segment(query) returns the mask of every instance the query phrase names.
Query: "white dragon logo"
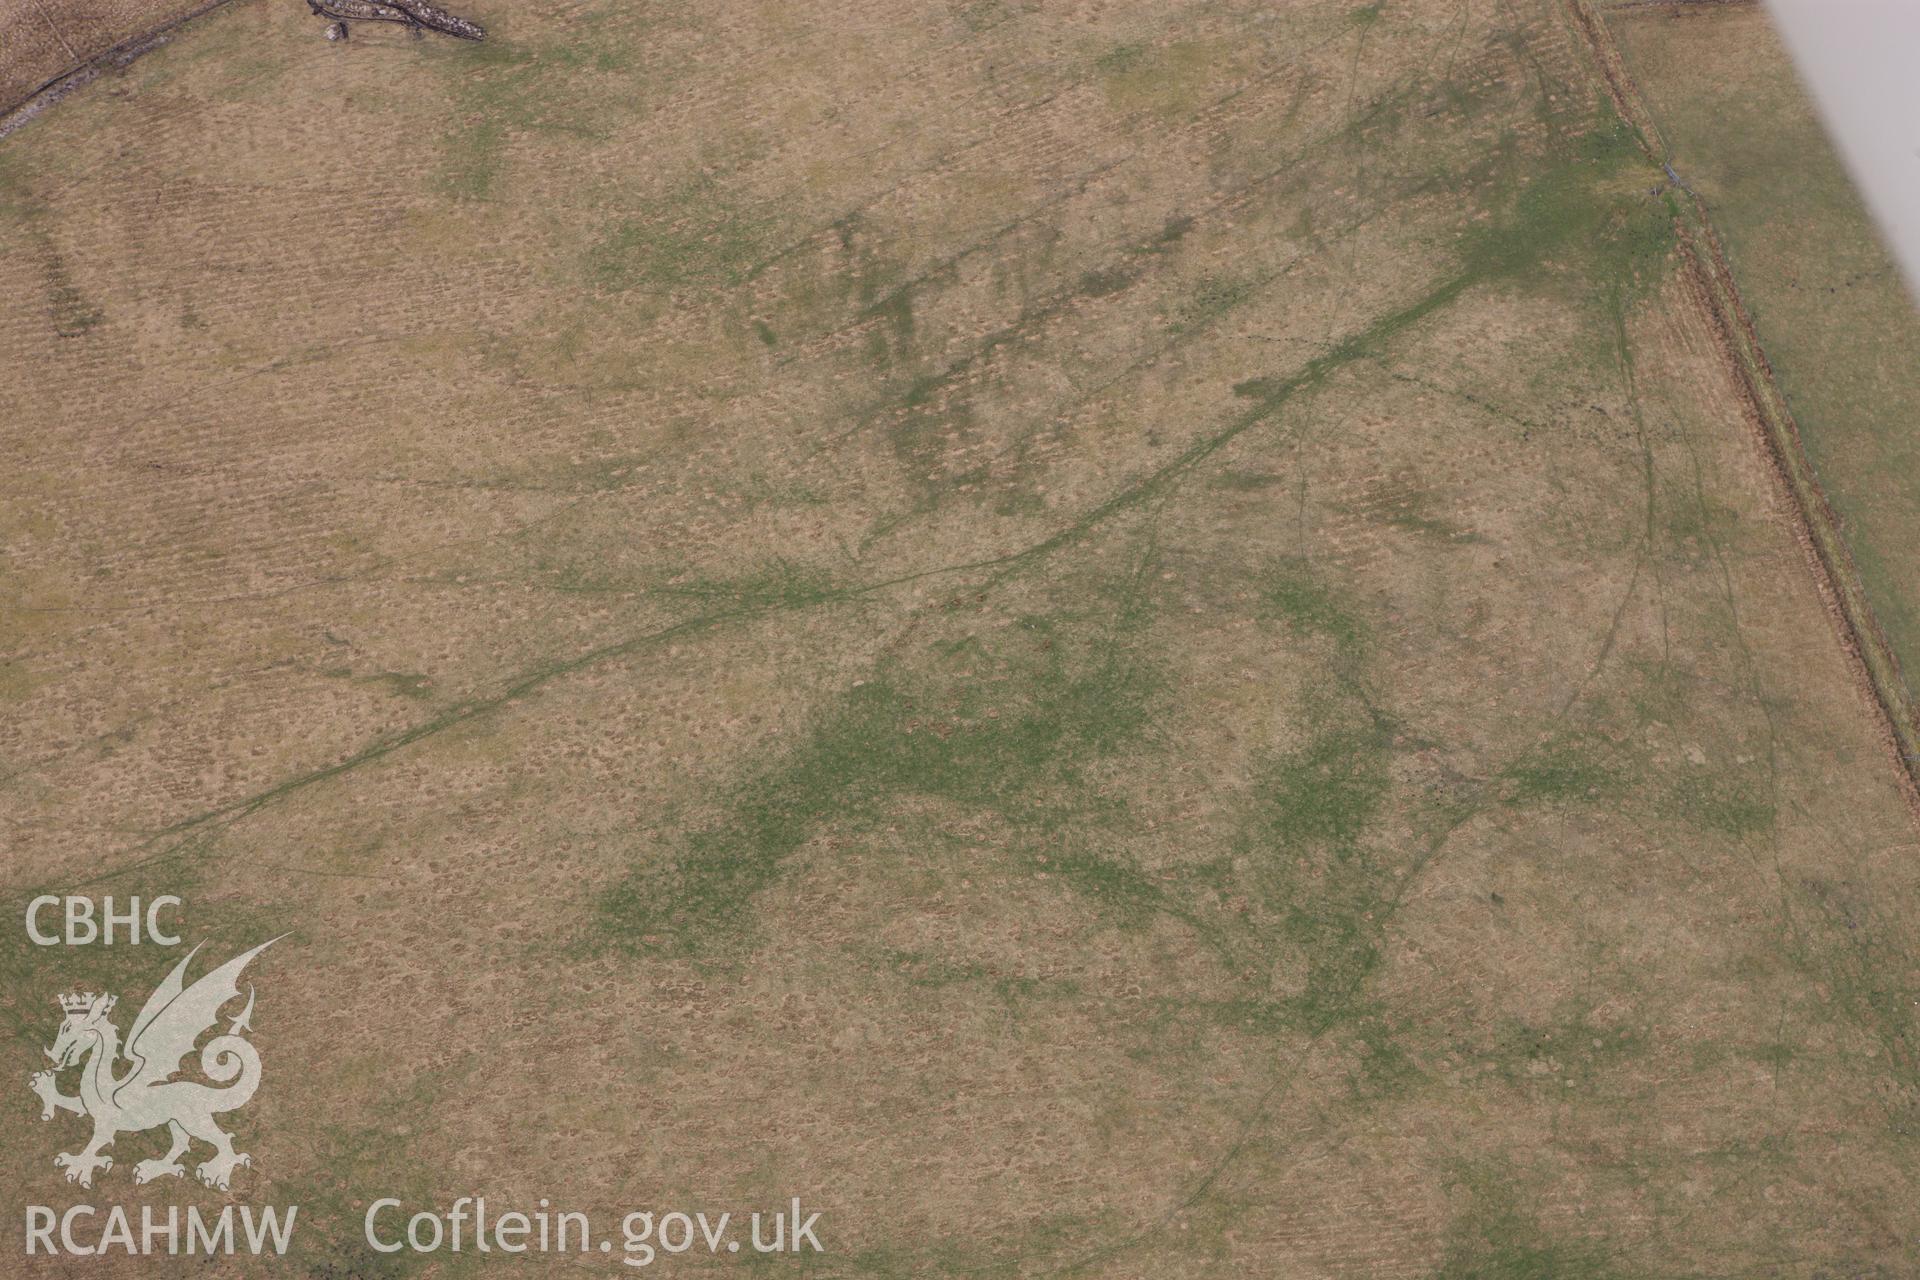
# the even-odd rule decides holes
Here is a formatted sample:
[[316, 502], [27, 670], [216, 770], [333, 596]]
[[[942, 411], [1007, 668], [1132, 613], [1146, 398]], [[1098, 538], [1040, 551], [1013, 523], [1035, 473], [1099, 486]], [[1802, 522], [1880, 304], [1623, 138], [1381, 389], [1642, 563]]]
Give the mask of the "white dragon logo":
[[[65, 1018], [49, 1054], [55, 1068], [34, 1073], [28, 1082], [43, 1104], [43, 1122], [60, 1110], [91, 1116], [95, 1129], [84, 1150], [54, 1156], [67, 1180], [88, 1188], [96, 1170], [110, 1170], [114, 1160], [101, 1152], [120, 1134], [167, 1126], [173, 1143], [165, 1156], [136, 1163], [135, 1182], [185, 1174], [179, 1159], [194, 1138], [214, 1146], [215, 1154], [195, 1169], [204, 1184], [226, 1191], [234, 1168], [251, 1163], [249, 1155], [234, 1151], [231, 1137], [214, 1123], [214, 1115], [239, 1109], [253, 1097], [262, 1073], [258, 1052], [241, 1034], [250, 1030], [254, 994], [249, 986], [246, 1006], [222, 1035], [216, 1035], [199, 1051], [200, 1069], [222, 1089], [189, 1080], [172, 1080], [200, 1036], [216, 1024], [221, 1007], [239, 996], [238, 980], [243, 968], [278, 938], [249, 950], [185, 987], [182, 978], [198, 946], [179, 962], [148, 999], [131, 1026], [124, 1055], [132, 1065], [116, 1078], [113, 1067], [121, 1055], [119, 1031], [108, 1018], [118, 999], [111, 994], [70, 994], [59, 997]], [[84, 1060], [77, 1097], [59, 1094], [55, 1074]]]

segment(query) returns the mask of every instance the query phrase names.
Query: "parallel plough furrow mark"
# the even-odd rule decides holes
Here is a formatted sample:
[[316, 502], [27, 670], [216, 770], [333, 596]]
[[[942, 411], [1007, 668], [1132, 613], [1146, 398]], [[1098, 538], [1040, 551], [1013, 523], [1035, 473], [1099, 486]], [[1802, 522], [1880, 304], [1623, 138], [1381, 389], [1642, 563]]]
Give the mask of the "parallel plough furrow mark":
[[1445, 281], [1417, 301], [1379, 319], [1267, 389], [1259, 402], [1146, 476], [1127, 485], [1051, 535], [1018, 551], [909, 573], [869, 583], [825, 591], [800, 601], [757, 601], [703, 613], [636, 637], [600, 646], [518, 675], [495, 694], [461, 701], [407, 730], [383, 737], [331, 765], [307, 771], [273, 787], [171, 823], [134, 847], [157, 850], [83, 882], [93, 883], [121, 876], [203, 847], [199, 842], [286, 797], [345, 774], [487, 714], [521, 703], [555, 680], [725, 625], [816, 606], [850, 602], [908, 584], [957, 573], [985, 572], [994, 584], [1031, 563], [1076, 544], [1103, 523], [1174, 487], [1180, 480], [1230, 442], [1272, 418], [1296, 393], [1316, 387], [1335, 371], [1458, 298], [1477, 278], [1463, 273]]
[[[1166, 357], [1190, 343], [1209, 336], [1236, 311], [1256, 301], [1260, 293], [1316, 258], [1318, 253], [1303, 252], [1250, 279], [1247, 288], [1248, 296], [1234, 307], [1207, 315], [1156, 343], [1105, 378], [1046, 410], [1043, 415], [1056, 422], [1084, 417], [1093, 412], [1118, 387], [1161, 363]], [[1362, 230], [1388, 211], [1378, 207], [1321, 236], [1323, 244], [1337, 244]], [[993, 454], [988, 466], [996, 465], [1032, 437], [1022, 437]], [[1436, 179], [1415, 188], [1409, 195], [1424, 191], [1440, 180]]]
[[[1014, 232], [1024, 226], [1031, 225], [1039, 219], [1031, 216], [1017, 219], [998, 228], [984, 240], [966, 248], [936, 269], [925, 274], [919, 283], [924, 283], [925, 279], [936, 278], [945, 270], [949, 269], [961, 259], [988, 247], [998, 239]], [[1295, 58], [1256, 77], [1254, 83], [1264, 83], [1282, 74], [1300, 59]], [[1081, 189], [1111, 170], [1111, 166], [1103, 168], [1080, 179], [1076, 186]], [[870, 312], [855, 320], [854, 327], [856, 332], [877, 322]], [[1226, 99], [1243, 98], [1249, 86], [1243, 86], [1228, 94]], [[1280, 169], [1263, 176], [1251, 185], [1256, 186], [1279, 175], [1285, 169]], [[1327, 38], [1322, 44], [1330, 42], [1347, 33], [1343, 30]], [[1384, 99], [1371, 108], [1369, 113], [1388, 103]], [[1071, 297], [1062, 297], [1061, 302], [1071, 302]], [[1243, 188], [1237, 193], [1243, 197], [1247, 190]], [[1396, 99], [1405, 95], [1391, 95]], [[988, 341], [996, 346], [991, 336]], [[813, 350], [818, 350], [818, 344], [814, 344]], [[1050, 199], [1049, 206], [1055, 202]]]
[[[1068, 313], [1090, 295], [1077, 282], [1027, 306], [1006, 325], [988, 335], [935, 374], [922, 378], [904, 390], [895, 391], [860, 413], [852, 424], [825, 442], [835, 447], [889, 415], [896, 423], [922, 405], [937, 405], [936, 397], [1008, 345], [1030, 339], [1035, 331]], [[1190, 228], [1225, 209], [1240, 208], [1252, 193], [1295, 172], [1300, 162], [1319, 148], [1344, 136], [1349, 126], [1342, 124], [1312, 138], [1281, 164], [1212, 198], [1183, 218]], [[1103, 293], [1121, 292], [1144, 278], [1161, 256], [1161, 235], [1137, 239], [1106, 260], [1110, 264], [1101, 271]], [[1405, 88], [1370, 107], [1369, 115], [1384, 109], [1392, 98], [1403, 98], [1412, 91]], [[876, 304], [859, 323], [866, 327], [884, 322]]]
[[[722, 25], [705, 33], [706, 47], [721, 56], [700, 66], [702, 73], [688, 90], [670, 95], [648, 118], [674, 124], [698, 125], [710, 116], [710, 105], [715, 102], [741, 103], [759, 101], [752, 91], [765, 85], [765, 75], [756, 59], [764, 55], [788, 52], [787, 43], [753, 45], [748, 36], [761, 30], [760, 24]], [[996, 23], [966, 30], [956, 38], [928, 47], [921, 59], [893, 73], [856, 98], [821, 119], [824, 124], [875, 101], [897, 101], [903, 86], [929, 84], [939, 89], [972, 77], [978, 58], [968, 63], [955, 55], [1018, 25], [1021, 15], [1016, 11]], [[829, 4], [816, 6], [811, 16], [787, 5], [785, 16], [846, 38], [855, 34], [846, 28], [851, 10]], [[769, 112], [779, 112], [778, 100], [767, 103]], [[722, 17], [726, 11], [714, 6], [711, 13]]]
[[[889, 415], [896, 425], [921, 408], [940, 408], [939, 395], [1007, 345], [1029, 339], [1034, 331], [1070, 311], [1087, 296], [1079, 287], [1067, 287], [1039, 300], [938, 372], [889, 395], [860, 413], [854, 423], [826, 443], [834, 447]], [[1378, 97], [1357, 118], [1340, 122], [1302, 144], [1281, 163], [1240, 184], [1218, 193], [1183, 219], [1190, 228], [1216, 216], [1235, 213], [1252, 203], [1270, 183], [1296, 173], [1301, 162], [1324, 146], [1413, 99], [1422, 86], [1418, 80], [1406, 81]], [[1135, 241], [1107, 259], [1107, 266], [1098, 273], [1103, 279], [1103, 292], [1119, 291], [1106, 287], [1117, 283], [1122, 290], [1141, 280], [1161, 254], [1158, 236]], [[860, 331], [884, 323], [887, 312], [902, 296], [939, 275], [933, 271], [890, 292], [855, 319]], [[1481, 61], [1511, 59], [1511, 51], [1495, 45]], [[989, 246], [993, 239], [969, 246], [953, 259], [955, 263]], [[1572, 41], [1562, 38], [1551, 47], [1572, 54]], [[1442, 184], [1440, 178], [1418, 185], [1410, 195]], [[1020, 224], [1014, 222], [995, 234], [1004, 234]], [[809, 347], [808, 354], [818, 354], [820, 343]]]
[[[931, 167], [925, 168], [831, 219], [747, 270], [745, 281], [752, 282], [772, 266], [812, 247], [821, 247], [835, 238], [843, 227], [898, 196], [904, 187], [925, 177], [938, 176], [963, 155], [996, 144], [997, 136], [993, 131], [938, 158]], [[1211, 124], [1232, 117], [1244, 108], [1233, 105], [1252, 91], [1298, 68], [1302, 62], [1351, 32], [1351, 28], [1344, 26], [1320, 40], [1258, 72], [1182, 121], [1178, 126], [1157, 135], [1157, 144], [1171, 145]], [[1089, 89], [1090, 81], [1084, 77], [1063, 85], [1028, 104], [1010, 110], [1023, 113], [1049, 105], [1066, 94]], [[1125, 115], [1108, 127], [1108, 131], [1122, 134], [1146, 121], [1151, 112], [1144, 109]], [[993, 235], [963, 251], [974, 252], [990, 243]], [[1121, 159], [1125, 164], [1141, 157], [1137, 151]], [[937, 274], [937, 267], [925, 274]]]
[[1478, 279], [1472, 274], [1462, 274], [1443, 283], [1422, 299], [1371, 324], [1310, 361], [1299, 373], [1273, 383], [1262, 392], [1256, 405], [1233, 418], [1225, 428], [1193, 444], [1142, 479], [1128, 485], [1052, 535], [1020, 551], [942, 570], [996, 569], [996, 581], [1007, 570], [1072, 544], [1112, 517], [1166, 491], [1206, 459], [1250, 429], [1267, 421], [1298, 392], [1316, 386], [1333, 372], [1373, 350], [1376, 343], [1453, 301]]
[[[931, 163], [892, 183], [825, 223], [815, 227], [748, 267], [742, 277], [742, 284], [751, 285], [771, 269], [811, 249], [816, 250], [830, 246], [849, 227], [857, 224], [868, 211], [896, 197], [907, 185], [930, 175], [946, 174], [958, 158], [994, 143], [995, 136], [990, 129], [986, 135], [960, 144], [934, 157]], [[1062, 89], [1042, 96], [1011, 110], [1016, 113], [1038, 110], [1050, 104], [1066, 90]], [[767, 197], [768, 203], [775, 205], [783, 193]], [[1010, 113], [1004, 111], [996, 114], [1003, 116]]]

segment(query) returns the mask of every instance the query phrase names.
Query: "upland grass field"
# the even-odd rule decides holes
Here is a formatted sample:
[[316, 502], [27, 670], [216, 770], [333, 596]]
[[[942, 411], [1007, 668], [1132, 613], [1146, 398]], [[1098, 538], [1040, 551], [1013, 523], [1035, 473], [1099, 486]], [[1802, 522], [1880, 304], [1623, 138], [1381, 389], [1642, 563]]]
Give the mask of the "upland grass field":
[[[612, 1222], [635, 1206], [784, 1204], [821, 1211], [824, 1252], [770, 1264], [694, 1250], [656, 1265], [694, 1275], [1392, 1278], [1897, 1277], [1920, 1273], [1920, 882], [1902, 662], [1920, 643], [1906, 532], [1920, 524], [1910, 365], [1872, 354], [1914, 323], [1757, 10], [1678, 18], [1558, 0], [704, 0], [467, 0], [479, 43], [368, 21], [333, 41], [303, 0], [234, 0], [181, 23], [189, 5], [0, 0], [0, 272], [0, 1014], [16, 1093], [0, 1110], [0, 1250], [15, 1251], [22, 1204], [299, 1204], [302, 1225], [286, 1255], [238, 1260], [234, 1274], [315, 1277], [626, 1272], [611, 1258], [374, 1252], [360, 1226], [374, 1197], [564, 1204]], [[226, 1192], [127, 1172], [166, 1140], [128, 1134], [90, 1191], [60, 1181], [79, 1121], [44, 1124], [29, 1088], [70, 992], [120, 992], [130, 1012], [179, 956], [150, 946], [41, 948], [15, 926], [39, 894], [182, 898], [172, 924], [213, 963], [285, 933], [254, 965], [258, 1095], [224, 1121], [251, 1158]], [[204, 1259], [28, 1258], [34, 1275], [201, 1275]], [[1743, 126], [1715, 90], [1759, 77], [1768, 96]]]

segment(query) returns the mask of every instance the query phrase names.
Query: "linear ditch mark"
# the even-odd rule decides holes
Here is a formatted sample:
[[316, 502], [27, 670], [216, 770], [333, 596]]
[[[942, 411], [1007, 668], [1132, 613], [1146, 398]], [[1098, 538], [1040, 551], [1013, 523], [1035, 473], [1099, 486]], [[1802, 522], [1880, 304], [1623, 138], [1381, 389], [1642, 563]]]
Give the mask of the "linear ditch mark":
[[[1808, 558], [1818, 588], [1855, 672], [1856, 684], [1878, 712], [1884, 742], [1895, 756], [1910, 814], [1920, 822], [1920, 716], [1898, 660], [1880, 626], [1836, 516], [1805, 451], [1799, 428], [1779, 387], [1704, 201], [1682, 183], [1693, 213], [1676, 219], [1688, 282], [1712, 324], [1724, 364], [1746, 408], [1746, 414], [1792, 513], [1792, 531]], [[1633, 128], [1647, 158], [1662, 166], [1668, 149], [1611, 33], [1592, 0], [1565, 0], [1567, 11], [1588, 48], [1609, 100]], [[1738, 8], [1737, 3], [1700, 6]]]
[[377, 738], [339, 761], [302, 772], [274, 786], [183, 818], [157, 830], [133, 847], [138, 857], [69, 885], [68, 891], [114, 879], [195, 852], [220, 831], [289, 796], [341, 776], [478, 718], [517, 706], [554, 681], [734, 622], [746, 622], [801, 608], [854, 601], [901, 586], [949, 574], [985, 573], [994, 585], [1032, 562], [1078, 544], [1100, 525], [1163, 492], [1238, 437], [1270, 420], [1295, 395], [1318, 387], [1339, 370], [1450, 303], [1478, 281], [1471, 271], [1445, 278], [1418, 299], [1368, 323], [1291, 375], [1272, 380], [1254, 393], [1256, 403], [1157, 468], [1127, 484], [1046, 537], [1017, 550], [828, 590], [797, 599], [750, 601], [686, 618], [649, 632], [610, 643], [521, 672], [495, 693], [464, 699], [409, 728]]
[[1625, 2], [1606, 5], [1606, 13], [1632, 13], [1665, 12], [1673, 17], [1685, 12], [1706, 13], [1720, 9], [1750, 9], [1759, 7], [1761, 0], [1625, 0]]
[[[1310, 136], [1291, 152], [1286, 162], [1215, 195], [1175, 217], [1156, 232], [1145, 234], [1118, 248], [1118, 257], [1023, 308], [1018, 314], [933, 373], [922, 376], [906, 388], [892, 390], [856, 416], [852, 424], [824, 440], [816, 453], [837, 447], [885, 419], [900, 420], [922, 405], [938, 402], [937, 398], [1001, 349], [1021, 342], [1031, 330], [1051, 322], [1091, 297], [1122, 292], [1147, 276], [1164, 251], [1196, 225], [1251, 200], [1267, 185], [1297, 173], [1304, 158], [1349, 135], [1357, 122], [1367, 122], [1413, 96], [1419, 82], [1410, 80], [1381, 95], [1355, 120]], [[877, 323], [887, 308], [948, 267], [940, 265], [901, 285], [826, 336]], [[1026, 219], [1004, 225], [947, 260], [950, 266]], [[1088, 277], [1099, 277], [1098, 291], [1089, 293]], [[1085, 178], [1089, 184], [1101, 175], [1097, 172]]]

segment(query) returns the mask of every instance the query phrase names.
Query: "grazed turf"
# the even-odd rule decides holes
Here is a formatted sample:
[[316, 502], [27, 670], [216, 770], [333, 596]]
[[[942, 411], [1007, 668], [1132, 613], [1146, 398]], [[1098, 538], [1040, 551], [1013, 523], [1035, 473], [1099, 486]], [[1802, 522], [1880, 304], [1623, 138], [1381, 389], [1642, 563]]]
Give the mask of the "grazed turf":
[[[379, 1273], [351, 1230], [369, 1195], [545, 1194], [613, 1220], [632, 1207], [823, 1200], [829, 1252], [801, 1269], [836, 1276], [1572, 1276], [1897, 1273], [1912, 1261], [1910, 823], [1675, 260], [1665, 178], [1603, 107], [1555, 5], [1037, 6], [994, 1], [936, 6], [529, 4], [476, 14], [495, 34], [478, 48], [372, 31], [328, 46], [299, 13], [261, 6], [136, 64], [125, 96], [79, 97], [0, 147], [2, 417], [38, 424], [6, 447], [1, 779], [19, 843], [9, 901], [43, 886], [187, 891], [241, 934], [299, 919], [297, 963], [263, 978], [257, 1191], [336, 1220], [290, 1271]], [[6, 961], [22, 1054], [68, 973], [25, 950]], [[0, 1187], [30, 1197], [58, 1139], [10, 1112]], [[145, 964], [102, 954], [92, 980], [138, 986]]]

